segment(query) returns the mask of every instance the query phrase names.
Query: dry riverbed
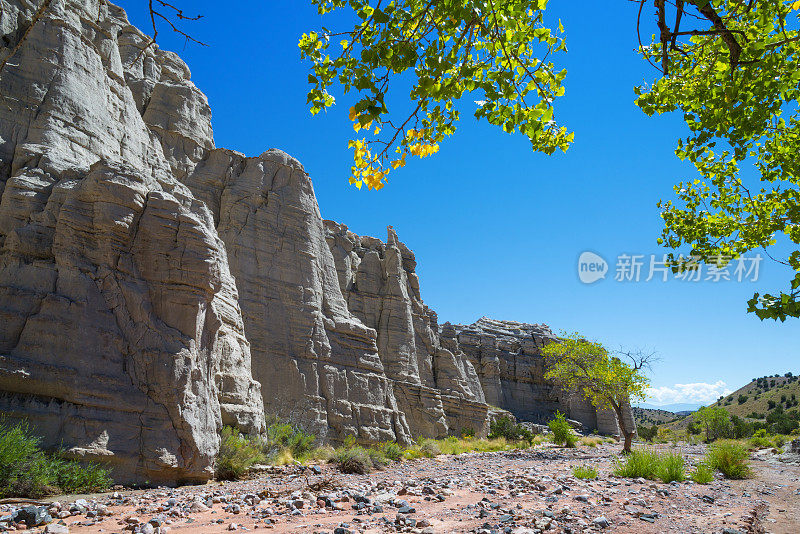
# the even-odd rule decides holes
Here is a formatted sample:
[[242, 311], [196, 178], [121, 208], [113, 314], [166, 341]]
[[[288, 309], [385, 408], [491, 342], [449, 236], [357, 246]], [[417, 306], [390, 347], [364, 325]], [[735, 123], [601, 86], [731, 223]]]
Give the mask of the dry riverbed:
[[[708, 533], [763, 532], [800, 534], [800, 466], [778, 462], [763, 453], [753, 460], [755, 478], [742, 481], [716, 480], [710, 484], [671, 483], [615, 478], [609, 472], [620, 445], [604, 444], [594, 448], [564, 449], [547, 446], [521, 451], [467, 454], [404, 462], [368, 475], [342, 475], [331, 466], [270, 468], [247, 481], [136, 491], [122, 491], [94, 496], [59, 498], [47, 505], [55, 521], [29, 530], [58, 534], [123, 533], [182, 534], [263, 530], [278, 533], [321, 533], [332, 534], [404, 532], [429, 533], [567, 533], [590, 532], [640, 533]], [[599, 468], [599, 479], [588, 481], [573, 478], [572, 466], [589, 465]], [[0, 526], [23, 531], [27, 525], [3, 523], [21, 504], [0, 504]], [[676, 450], [692, 461], [698, 461], [703, 452], [702, 446], [683, 446]]]

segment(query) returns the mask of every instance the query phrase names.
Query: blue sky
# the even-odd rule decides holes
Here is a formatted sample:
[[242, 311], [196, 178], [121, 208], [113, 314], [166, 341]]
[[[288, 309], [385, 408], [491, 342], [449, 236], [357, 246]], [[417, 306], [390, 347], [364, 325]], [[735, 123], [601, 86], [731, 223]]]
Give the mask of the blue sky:
[[[776, 263], [762, 262], [758, 282], [618, 282], [613, 279], [618, 254], [664, 254], [655, 242], [662, 228], [656, 201], [673, 198], [672, 185], [695, 175], [673, 155], [676, 140], [687, 131], [679, 116], [647, 118], [634, 104], [632, 86], [653, 80], [656, 73], [636, 55], [635, 3], [625, 1], [569, 3], [551, 2], [547, 17], [565, 23], [569, 53], [560, 60], [568, 70], [566, 96], [559, 100], [555, 118], [576, 132], [574, 146], [565, 154], [547, 156], [532, 152], [523, 136], [511, 136], [464, 113], [458, 130], [435, 157], [416, 161], [391, 176], [389, 185], [379, 192], [358, 191], [347, 183], [352, 157], [346, 143], [352, 132], [346, 113], [352, 101], [345, 98], [327, 115], [310, 116], [305, 103], [307, 65], [300, 60], [297, 42], [302, 32], [333, 25], [304, 0], [223, 3], [204, 0], [177, 4], [206, 17], [182, 27], [211, 47], [188, 44], [162, 26], [159, 45], [179, 53], [189, 65], [195, 84], [208, 96], [212, 109], [216, 145], [255, 155], [275, 146], [300, 159], [313, 179], [323, 217], [346, 223], [355, 233], [385, 238], [387, 224], [416, 252], [424, 301], [445, 321], [469, 323], [482, 316], [546, 324], [556, 331], [577, 330], [612, 346], [655, 350], [661, 357], [652, 374], [653, 404], [708, 402], [760, 375], [797, 371], [799, 322], [762, 322], [744, 311], [752, 292], [784, 289], [790, 276]], [[609, 261], [610, 276], [589, 286], [577, 278], [578, 255], [589, 249]], [[144, 0], [118, 1], [128, 12], [132, 22], [146, 31], [149, 23]], [[463, 104], [467, 111], [477, 96]]]

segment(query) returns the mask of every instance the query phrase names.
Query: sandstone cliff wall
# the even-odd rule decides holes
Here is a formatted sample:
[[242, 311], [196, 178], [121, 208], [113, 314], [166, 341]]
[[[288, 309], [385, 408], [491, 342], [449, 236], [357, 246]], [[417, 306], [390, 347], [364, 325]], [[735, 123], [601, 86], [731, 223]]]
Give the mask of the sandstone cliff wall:
[[[125, 64], [134, 52], [124, 44], [134, 35], [141, 43], [142, 35], [128, 24], [123, 11], [104, 2], [55, 0], [2, 73], [0, 99], [0, 339], [0, 412], [27, 416], [45, 435], [47, 445], [63, 444], [73, 454], [111, 462], [119, 481], [165, 481], [206, 479], [212, 474], [220, 427], [225, 421], [256, 432], [263, 427], [263, 411], [258, 382], [252, 380], [250, 346], [245, 336], [235, 283], [229, 272], [224, 245], [215, 230], [211, 213], [178, 181], [156, 135], [146, 125], [144, 117], [159, 115], [158, 111], [140, 109], [126, 81]], [[140, 57], [159, 81], [162, 93], [188, 93], [199, 103], [206, 100], [188, 79], [188, 68], [174, 55], [151, 47]], [[17, 43], [37, 6], [32, 2], [0, 0], [0, 57], [5, 57]], [[182, 120], [211, 132], [207, 118], [174, 107]], [[160, 117], [165, 130], [178, 131], [172, 120]]]
[[352, 313], [377, 332], [379, 354], [389, 379], [393, 381], [398, 404], [405, 414], [414, 435], [439, 436], [456, 433], [466, 426], [485, 433], [493, 407], [510, 412], [520, 420], [543, 423], [551, 419], [557, 410], [582, 423], [586, 429], [597, 429], [600, 433], [617, 434], [619, 430], [615, 415], [609, 410], [596, 410], [582, 395], [566, 392], [544, 378], [545, 370], [540, 348], [557, 339], [548, 326], [482, 318], [470, 325], [438, 325], [437, 315], [422, 302], [414, 252], [398, 239], [396, 232], [390, 226], [385, 243], [376, 238], [355, 235], [343, 224], [325, 220], [328, 244], [335, 260], [339, 283]]
[[[249, 433], [263, 431], [265, 410], [299, 421], [328, 442], [352, 435], [365, 442], [444, 436], [467, 427], [486, 433], [490, 419], [506, 409], [523, 419], [542, 418], [557, 406], [593, 426], [611, 431], [603, 416], [578, 400], [567, 401], [543, 381], [537, 349], [553, 335], [545, 326], [482, 320], [468, 327], [438, 324], [437, 315], [422, 302], [414, 255], [390, 229], [387, 241], [357, 235], [321, 217], [310, 179], [299, 162], [275, 149], [253, 158], [215, 146], [207, 98], [192, 84], [189, 69], [175, 54], [161, 50], [129, 23], [122, 9], [100, 0], [55, 0], [0, 75], [0, 415], [29, 419], [50, 447], [62, 445], [74, 456], [108, 461], [116, 481], [163, 483], [208, 479], [213, 473], [221, 426], [230, 423]], [[22, 37], [38, 4], [27, 0], [0, 0], [0, 59], [6, 58]]]

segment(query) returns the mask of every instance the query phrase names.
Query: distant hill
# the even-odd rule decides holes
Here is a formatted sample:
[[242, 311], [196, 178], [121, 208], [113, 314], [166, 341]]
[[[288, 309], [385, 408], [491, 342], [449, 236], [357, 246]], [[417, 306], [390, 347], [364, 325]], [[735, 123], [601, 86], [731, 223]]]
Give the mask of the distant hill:
[[686, 403], [677, 403], [659, 406], [648, 403], [641, 403], [636, 406], [643, 408], [649, 409], [662, 410], [671, 412], [675, 413], [682, 412], [692, 412], [697, 410], [701, 406], [700, 404]]
[[[764, 418], [769, 411], [778, 405], [782, 405], [785, 410], [797, 409], [800, 404], [800, 378], [790, 373], [778, 376], [768, 376], [757, 378], [727, 396], [721, 398], [710, 406], [720, 406], [731, 414], [741, 417], [759, 420]], [[683, 428], [693, 421], [694, 417], [690, 416], [668, 426]]]
[[681, 417], [673, 412], [661, 409], [657, 409], [637, 407], [632, 407], [634, 418], [637, 425], [651, 426], [669, 423]]

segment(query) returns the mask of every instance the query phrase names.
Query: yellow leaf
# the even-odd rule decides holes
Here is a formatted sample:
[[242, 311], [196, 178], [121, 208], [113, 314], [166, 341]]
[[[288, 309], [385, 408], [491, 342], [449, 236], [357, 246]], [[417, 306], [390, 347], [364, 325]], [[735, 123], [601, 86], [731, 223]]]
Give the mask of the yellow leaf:
[[360, 190], [362, 186], [362, 181], [356, 181], [355, 183], [356, 187]]
[[356, 107], [351, 107], [349, 111], [349, 120], [353, 121], [355, 120], [357, 116], [357, 112], [355, 108]]
[[792, 10], [799, 10], [800, 8], [800, 0], [796, 1], [791, 5]]
[[347, 40], [341, 40], [340, 43], [344, 50], [345, 49], [346, 49], [348, 45], [349, 44]]
[[361, 124], [359, 122], [355, 122], [353, 125], [353, 127], [354, 131], [358, 132], [361, 128]]
[[374, 135], [378, 135], [380, 133], [381, 129], [378, 127], [376, 127], [374, 131]]

